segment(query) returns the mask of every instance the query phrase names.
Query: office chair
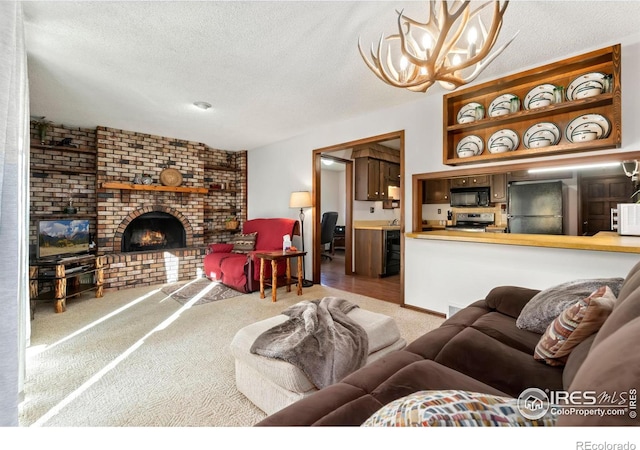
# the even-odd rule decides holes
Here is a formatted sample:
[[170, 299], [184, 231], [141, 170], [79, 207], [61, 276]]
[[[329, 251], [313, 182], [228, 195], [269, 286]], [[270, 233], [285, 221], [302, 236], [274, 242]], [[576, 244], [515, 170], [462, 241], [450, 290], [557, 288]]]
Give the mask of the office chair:
[[321, 225], [321, 240], [322, 252], [321, 254], [322, 258], [326, 258], [332, 261], [332, 255], [324, 251], [326, 244], [332, 244], [335, 228], [337, 222], [338, 216], [338, 212], [326, 212], [322, 214]]

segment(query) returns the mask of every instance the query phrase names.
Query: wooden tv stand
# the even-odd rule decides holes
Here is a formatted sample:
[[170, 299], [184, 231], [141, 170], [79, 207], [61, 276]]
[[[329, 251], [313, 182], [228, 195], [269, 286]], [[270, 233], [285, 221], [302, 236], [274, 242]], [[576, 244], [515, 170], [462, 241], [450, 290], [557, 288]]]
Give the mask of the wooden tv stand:
[[[41, 259], [32, 262], [30, 266], [30, 284], [31, 320], [34, 316], [36, 300], [54, 300], [54, 307], [57, 314], [66, 311], [66, 299], [79, 295], [87, 291], [96, 290], [95, 297], [99, 298], [103, 296], [103, 288], [104, 276], [103, 272], [104, 256], [97, 256], [93, 254], [88, 254], [54, 259]], [[89, 284], [83, 275], [93, 274], [92, 280]], [[46, 285], [52, 285], [50, 290], [41, 290]]]

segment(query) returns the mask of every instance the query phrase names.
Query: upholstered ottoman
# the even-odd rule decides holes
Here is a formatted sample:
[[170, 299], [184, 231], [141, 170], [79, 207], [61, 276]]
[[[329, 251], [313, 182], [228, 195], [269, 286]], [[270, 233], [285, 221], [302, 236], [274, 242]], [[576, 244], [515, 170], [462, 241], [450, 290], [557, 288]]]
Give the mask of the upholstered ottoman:
[[[236, 384], [239, 391], [267, 414], [271, 414], [317, 391], [317, 389], [299, 368], [287, 362], [250, 353], [250, 348], [258, 336], [269, 329], [286, 321], [288, 316], [282, 314], [247, 326], [238, 331], [231, 343], [231, 351], [235, 358]], [[358, 308], [348, 312], [349, 317], [365, 329], [368, 337], [369, 354], [366, 363], [367, 364], [393, 351], [403, 349], [407, 342], [401, 337], [396, 323], [388, 316]]]

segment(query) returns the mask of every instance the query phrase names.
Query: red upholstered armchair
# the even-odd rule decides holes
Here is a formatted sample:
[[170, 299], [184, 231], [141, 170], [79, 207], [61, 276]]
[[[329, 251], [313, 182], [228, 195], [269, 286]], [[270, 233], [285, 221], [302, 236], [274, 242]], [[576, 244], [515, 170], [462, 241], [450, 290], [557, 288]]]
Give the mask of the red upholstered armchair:
[[[238, 291], [247, 293], [259, 290], [260, 270], [259, 258], [255, 258], [255, 253], [262, 251], [271, 251], [282, 250], [283, 235], [288, 234], [292, 236], [300, 234], [299, 224], [297, 220], [285, 218], [260, 218], [246, 221], [242, 230], [242, 234], [257, 233], [255, 246], [254, 250], [246, 254], [242, 253], [232, 253], [234, 244], [209, 244], [209, 252], [204, 258], [203, 262], [205, 275], [211, 280], [218, 281]], [[280, 261], [278, 268], [278, 276], [285, 275], [286, 266], [284, 261]], [[265, 265], [265, 276], [271, 276], [271, 265]]]

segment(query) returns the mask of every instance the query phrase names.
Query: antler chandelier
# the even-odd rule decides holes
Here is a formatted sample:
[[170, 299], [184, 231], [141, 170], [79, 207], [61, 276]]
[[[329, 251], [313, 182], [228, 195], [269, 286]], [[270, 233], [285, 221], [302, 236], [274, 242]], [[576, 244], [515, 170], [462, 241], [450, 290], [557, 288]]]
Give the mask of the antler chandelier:
[[[429, 17], [425, 24], [404, 16], [403, 11], [396, 11], [398, 15], [398, 33], [387, 37], [381, 35], [376, 52], [371, 45], [370, 60], [364, 55], [359, 38], [358, 45], [361, 56], [369, 68], [383, 81], [393, 86], [423, 93], [437, 81], [445, 88], [451, 90], [474, 80], [516, 37], [518, 32], [505, 44], [490, 54], [495, 44], [502, 25], [503, 16], [510, 1], [490, 1], [481, 3], [476, 9], [470, 11], [471, 1], [455, 1], [450, 3], [446, 0], [429, 0]], [[489, 5], [493, 5], [492, 21], [488, 30], [479, 15], [481, 10]], [[478, 32], [472, 24], [477, 22], [481, 32], [481, 38], [478, 43]], [[400, 54], [392, 55], [392, 45], [399, 49]], [[386, 48], [386, 58], [383, 58], [384, 40], [388, 41]], [[464, 40], [465, 33], [467, 38], [466, 46]]]

